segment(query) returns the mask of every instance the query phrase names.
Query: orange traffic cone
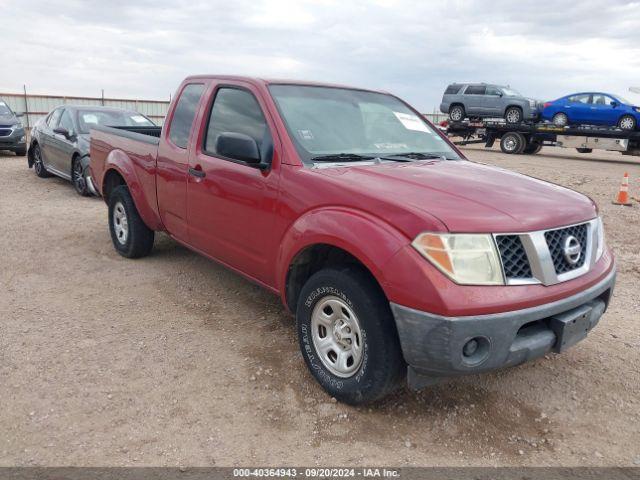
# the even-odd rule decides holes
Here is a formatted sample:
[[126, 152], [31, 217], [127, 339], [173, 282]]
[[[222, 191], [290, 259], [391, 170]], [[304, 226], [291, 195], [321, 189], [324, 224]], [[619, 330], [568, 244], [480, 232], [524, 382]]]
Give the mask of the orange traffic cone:
[[613, 202], [613, 204], [620, 205], [631, 206], [632, 204], [630, 200], [628, 190], [629, 182], [629, 178], [628, 173], [625, 172], [620, 187], [619, 191], [616, 198]]

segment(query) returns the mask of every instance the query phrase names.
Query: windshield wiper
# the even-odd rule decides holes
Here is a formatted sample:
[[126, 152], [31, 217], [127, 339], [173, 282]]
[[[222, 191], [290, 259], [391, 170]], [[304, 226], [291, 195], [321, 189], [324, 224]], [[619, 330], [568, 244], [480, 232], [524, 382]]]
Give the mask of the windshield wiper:
[[313, 157], [310, 159], [313, 161], [323, 162], [342, 161], [354, 161], [372, 160], [377, 157], [371, 156], [367, 156], [355, 154], [347, 153], [339, 153], [337, 154], [332, 154]]
[[[440, 159], [446, 160], [447, 158], [445, 155], [431, 154], [420, 152], [408, 152], [406, 153], [402, 153], [386, 155], [380, 158], [384, 160], [406, 161], [415, 160]], [[406, 158], [411, 160], [400, 160], [400, 158]]]

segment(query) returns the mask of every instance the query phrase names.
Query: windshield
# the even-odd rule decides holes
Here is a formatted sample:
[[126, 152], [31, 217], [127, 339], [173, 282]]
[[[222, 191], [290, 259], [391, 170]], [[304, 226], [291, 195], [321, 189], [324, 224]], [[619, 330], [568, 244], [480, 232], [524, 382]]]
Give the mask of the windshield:
[[513, 89], [509, 88], [502, 88], [504, 94], [508, 96], [522, 96], [519, 92]]
[[617, 95], [613, 95], [613, 97], [619, 102], [617, 103], [629, 105], [632, 103], [628, 101], [628, 100], [621, 96]]
[[115, 110], [78, 110], [78, 120], [79, 132], [84, 134], [88, 133], [91, 128], [96, 125], [109, 126], [132, 126], [145, 127], [156, 126], [148, 118], [136, 112], [121, 111]]
[[305, 163], [313, 162], [316, 157], [342, 155], [354, 160], [359, 156], [377, 158], [411, 153], [415, 157], [416, 153], [455, 159], [460, 158], [455, 152], [426, 122], [403, 103], [391, 95], [340, 88], [291, 85], [271, 85], [269, 88], [299, 154]]
[[12, 115], [13, 113], [9, 108], [4, 102], [0, 101], [0, 115]]

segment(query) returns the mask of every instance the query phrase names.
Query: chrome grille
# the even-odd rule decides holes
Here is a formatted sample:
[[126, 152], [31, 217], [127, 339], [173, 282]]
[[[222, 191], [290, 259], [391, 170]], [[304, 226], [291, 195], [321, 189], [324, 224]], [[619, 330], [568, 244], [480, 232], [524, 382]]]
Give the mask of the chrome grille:
[[498, 235], [496, 239], [498, 250], [500, 254], [502, 262], [504, 274], [507, 279], [522, 278], [530, 278], [533, 276], [530, 264], [525, 250], [519, 235]]
[[[553, 262], [557, 274], [565, 273], [583, 266], [586, 259], [587, 235], [587, 224], [582, 224], [560, 229], [552, 230], [545, 232], [545, 237]], [[564, 253], [564, 246], [565, 240], [570, 236], [575, 237], [581, 246], [580, 252], [580, 256], [577, 263], [572, 264], [566, 260]]]

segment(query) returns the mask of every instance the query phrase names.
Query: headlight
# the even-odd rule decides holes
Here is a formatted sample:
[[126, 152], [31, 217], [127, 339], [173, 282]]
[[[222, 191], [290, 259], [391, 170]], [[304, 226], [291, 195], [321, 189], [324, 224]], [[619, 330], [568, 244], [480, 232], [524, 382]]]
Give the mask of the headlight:
[[24, 136], [22, 136], [19, 141], [19, 143], [23, 143], [26, 142], [26, 137]]
[[640, 113], [640, 107], [633, 107], [633, 110]]
[[424, 233], [417, 236], [411, 245], [422, 255], [457, 284], [476, 285], [505, 285], [499, 256], [492, 236], [483, 234], [446, 234]]
[[602, 219], [601, 217], [598, 217], [596, 225], [597, 233], [597, 244], [596, 257], [596, 261], [598, 261], [604, 253], [605, 247], [604, 229]]

